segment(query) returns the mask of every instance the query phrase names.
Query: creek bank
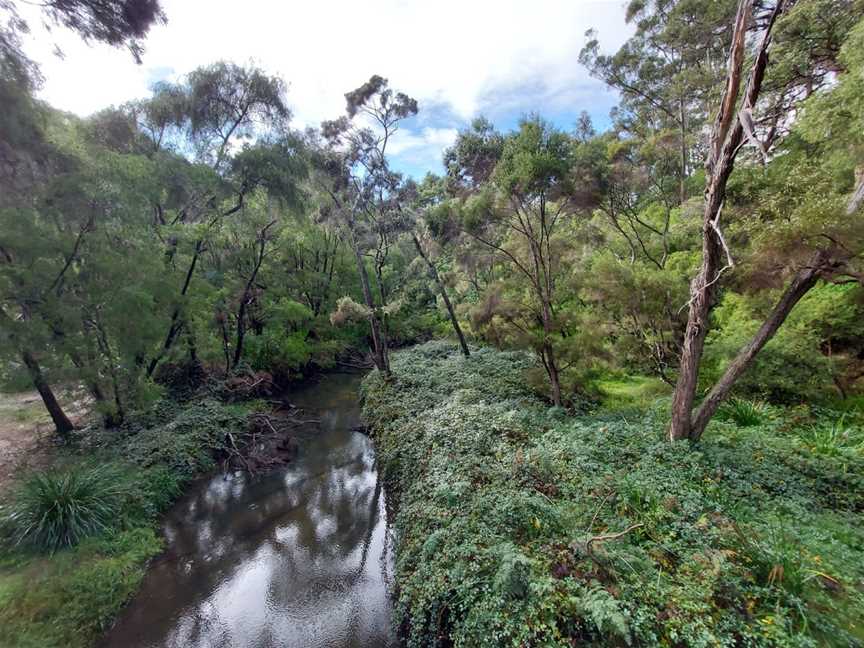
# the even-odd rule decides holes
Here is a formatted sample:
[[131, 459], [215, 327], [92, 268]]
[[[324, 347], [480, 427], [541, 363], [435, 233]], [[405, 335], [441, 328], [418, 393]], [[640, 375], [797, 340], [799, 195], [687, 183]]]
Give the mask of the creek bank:
[[316, 422], [297, 433], [297, 454], [292, 462], [255, 477], [240, 471], [197, 480], [164, 518], [165, 550], [145, 577], [142, 586], [99, 645], [105, 648], [145, 648], [160, 646], [213, 646], [229, 641], [234, 647], [381, 648], [395, 645], [389, 594], [392, 559], [383, 484], [378, 477], [373, 441], [356, 431], [360, 421], [357, 391], [361, 375], [330, 374], [288, 395], [292, 403]]
[[526, 355], [479, 348], [464, 359], [456, 345], [435, 341], [392, 355], [393, 380], [385, 381], [374, 372], [363, 382], [364, 417], [370, 425], [390, 495], [396, 501], [396, 611], [408, 645], [677, 646], [731, 645], [801, 647], [863, 645], [864, 583], [864, 458], [855, 450], [834, 449], [829, 455], [808, 442], [800, 413], [782, 411], [752, 428], [717, 421], [697, 448], [665, 441], [667, 401], [645, 410], [573, 417], [538, 400], [527, 388], [524, 373], [533, 363]]
[[311, 424], [299, 409], [280, 401], [274, 404], [261, 399], [224, 403], [210, 389], [182, 402], [165, 399], [115, 429], [89, 427], [75, 432], [75, 444], [57, 448], [52, 459], [51, 472], [98, 470], [109, 474], [119, 494], [119, 513], [111, 527], [71, 548], [48, 555], [24, 548], [7, 547], [0, 549], [0, 625], [3, 629], [3, 645], [86, 647], [108, 627], [139, 586], [151, 559], [163, 552], [164, 538], [158, 533], [163, 513], [197, 478], [218, 469], [242, 469], [257, 473], [291, 462], [297, 451], [293, 434]]

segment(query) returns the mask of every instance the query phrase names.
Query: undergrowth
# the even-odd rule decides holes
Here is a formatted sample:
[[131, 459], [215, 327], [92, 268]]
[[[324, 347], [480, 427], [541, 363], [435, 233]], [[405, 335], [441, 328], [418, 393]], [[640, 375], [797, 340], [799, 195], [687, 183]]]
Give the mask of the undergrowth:
[[213, 468], [229, 431], [239, 434], [247, 428], [247, 414], [260, 405], [256, 402], [230, 405], [206, 398], [181, 405], [169, 400], [161, 401], [117, 430], [92, 429], [81, 432], [76, 444], [61, 453], [56, 466], [49, 472], [22, 478], [19, 487], [0, 508], [4, 545], [0, 550], [0, 646], [22, 648], [89, 646], [110, 625], [119, 610], [138, 588], [148, 560], [160, 552], [163, 544], [157, 533], [157, 517], [182, 491], [185, 484], [198, 475]]
[[532, 360], [524, 355], [477, 348], [467, 360], [450, 344], [435, 342], [394, 354], [392, 381], [373, 374], [364, 382], [364, 411], [373, 431], [396, 511], [397, 609], [409, 646], [570, 646], [574, 645], [702, 647], [713, 646], [864, 646], [864, 524], [864, 458], [845, 430], [834, 455], [812, 442], [812, 430], [826, 415], [778, 410], [754, 417], [714, 422], [698, 447], [664, 440], [666, 403], [636, 414], [602, 411], [589, 417], [575, 417], [537, 401], [522, 377]]

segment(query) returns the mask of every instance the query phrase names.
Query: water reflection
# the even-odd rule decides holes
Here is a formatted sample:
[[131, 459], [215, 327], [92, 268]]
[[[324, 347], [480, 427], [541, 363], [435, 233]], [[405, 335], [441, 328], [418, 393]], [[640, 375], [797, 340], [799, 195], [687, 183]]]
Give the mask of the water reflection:
[[290, 397], [293, 403], [320, 415], [322, 431], [305, 433], [297, 459], [288, 466], [256, 479], [240, 474], [220, 476], [200, 482], [169, 514], [163, 526], [168, 550], [149, 570], [141, 589], [102, 643], [107, 647], [342, 647], [350, 648], [394, 646], [388, 594], [392, 561], [382, 486], [376, 470], [374, 448], [366, 436], [350, 431], [359, 421], [356, 376], [336, 375]]

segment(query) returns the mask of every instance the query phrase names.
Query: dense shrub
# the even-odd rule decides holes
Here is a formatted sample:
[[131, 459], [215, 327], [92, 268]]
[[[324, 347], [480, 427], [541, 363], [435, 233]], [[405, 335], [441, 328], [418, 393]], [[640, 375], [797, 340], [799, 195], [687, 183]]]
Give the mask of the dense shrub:
[[576, 418], [536, 401], [521, 378], [530, 362], [523, 356], [478, 349], [466, 360], [452, 346], [435, 342], [393, 355], [394, 380], [384, 381], [374, 373], [364, 383], [365, 414], [372, 425], [396, 510], [398, 610], [410, 645], [509, 646], [633, 645], [650, 646], [862, 646], [864, 524], [864, 457], [848, 451], [839, 462], [812, 451], [803, 440], [802, 431], [780, 413], [749, 428], [719, 422], [698, 448], [666, 442], [659, 408], [630, 418], [619, 412]]

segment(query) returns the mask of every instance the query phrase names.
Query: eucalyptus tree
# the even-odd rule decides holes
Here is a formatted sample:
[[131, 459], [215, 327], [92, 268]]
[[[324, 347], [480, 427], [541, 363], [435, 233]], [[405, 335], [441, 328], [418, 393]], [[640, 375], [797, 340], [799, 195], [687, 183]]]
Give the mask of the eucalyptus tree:
[[[285, 86], [281, 79], [269, 76], [256, 68], [221, 62], [194, 71], [180, 84], [158, 84], [151, 100], [131, 107], [144, 133], [149, 137], [154, 156], [171, 161], [165, 181], [165, 203], [158, 202], [153, 206], [157, 233], [166, 243], [166, 256], [173, 264], [182, 241], [191, 247], [162, 346], [148, 361], [146, 373], [151, 376], [161, 360], [171, 349], [188, 323], [183, 316], [183, 305], [191, 288], [197, 265], [226, 218], [241, 212], [247, 199], [257, 190], [265, 189], [277, 198], [293, 204], [300, 197], [299, 182], [305, 169], [300, 157], [298, 141], [290, 136], [287, 126], [290, 115], [284, 96]], [[177, 153], [191, 156], [195, 165], [177, 158]], [[178, 177], [186, 181], [178, 184]]]
[[519, 130], [505, 138], [501, 154], [487, 183], [463, 201], [461, 208], [462, 230], [473, 239], [493, 252], [500, 263], [528, 282], [528, 294], [509, 303], [495, 294], [487, 295], [486, 307], [487, 317], [498, 315], [522, 332], [542, 362], [550, 383], [551, 400], [558, 406], [563, 403], [561, 374], [570, 364], [561, 358], [575, 351], [566, 344], [568, 333], [561, 316], [562, 276], [567, 269], [567, 255], [571, 242], [566, 232], [568, 224], [585, 211], [572, 139], [536, 116], [522, 121]]
[[[614, 114], [616, 128], [644, 141], [652, 138], [662, 153], [672, 160], [677, 158], [678, 200], [683, 203], [688, 194], [686, 180], [695, 169], [692, 159], [701, 148], [700, 133], [705, 123], [723, 72], [723, 63], [729, 36], [727, 28], [735, 9], [734, 0], [631, 0], [626, 7], [626, 21], [635, 26], [635, 32], [618, 51], [611, 55], [601, 53], [598, 35], [593, 29], [587, 33], [588, 41], [580, 53], [580, 61], [592, 74], [620, 92], [621, 101]], [[669, 134], [674, 144], [669, 146]]]
[[[699, 271], [691, 283], [688, 319], [672, 407], [669, 438], [699, 440], [715, 411], [766, 344], [772, 339], [795, 306], [820, 280], [861, 280], [861, 274], [854, 267], [861, 257], [862, 246], [859, 196], [862, 184], [852, 171], [860, 167], [860, 118], [845, 107], [861, 85], [856, 75], [862, 60], [854, 45], [861, 45], [861, 31], [855, 31], [845, 49], [850, 70], [830, 92], [813, 96], [804, 105], [804, 136], [810, 121], [817, 123], [829, 149], [840, 148], [840, 160], [811, 144], [803, 156], [792, 156], [793, 147], [771, 161], [771, 145], [779, 142], [759, 139], [760, 131], [753, 127], [766, 77], [770, 78], [769, 55], [773, 31], [792, 3], [781, 0], [766, 7], [756, 7], [751, 0], [740, 0], [735, 20], [725, 88], [711, 135], [706, 166], [707, 174], [702, 220], [702, 257]], [[724, 275], [736, 269], [736, 259], [725, 235], [721, 216], [732, 211], [724, 208], [730, 176], [743, 145], [750, 144], [770, 170], [780, 167], [788, 177], [787, 161], [792, 160], [791, 174], [807, 179], [801, 186], [784, 187], [776, 200], [785, 207], [778, 213], [764, 209], [753, 235], [757, 242], [769, 232], [770, 240], [760, 256], [783, 259], [781, 267], [772, 269], [772, 275], [789, 275], [788, 283], [758, 329], [727, 366], [698, 407], [694, 408], [705, 341], [711, 326], [710, 317]], [[752, 52], [748, 52], [747, 29], [754, 20], [762, 29]], [[831, 170], [826, 178], [822, 162]], [[841, 170], [842, 183], [833, 177]], [[748, 75], [745, 61], [750, 61]]]
[[[38, 67], [24, 53], [20, 38], [30, 30], [27, 22], [16, 12], [17, 2], [2, 0], [0, 4], [0, 102], [3, 106], [0, 122], [0, 183], [4, 189], [0, 193], [0, 218], [11, 216], [10, 228], [4, 228], [0, 261], [0, 274], [5, 275], [0, 296], [4, 349], [18, 353], [61, 435], [71, 431], [72, 425], [57, 401], [42, 365], [51, 356], [45, 352], [60, 341], [67, 347], [68, 335], [58, 328], [56, 311], [42, 323], [41, 313], [46, 303], [56, 301], [64, 291], [63, 283], [74, 273], [69, 270], [79, 262], [83, 241], [94, 228], [94, 214], [99, 208], [85, 208], [80, 214], [68, 213], [48, 224], [43, 216], [45, 189], [57, 177], [64, 177], [78, 169], [76, 156], [47, 135], [47, 126], [56, 120], [56, 115], [32, 96], [41, 81]], [[82, 38], [127, 47], [139, 63], [143, 49], [141, 41], [152, 26], [166, 19], [157, 0], [129, 0], [124, 3], [75, 0], [69, 2], [45, 2], [39, 6], [50, 23], [60, 24], [78, 33]], [[23, 226], [32, 228], [33, 239], [24, 245], [17, 245], [16, 236]], [[94, 394], [99, 395], [98, 384], [92, 382]], [[73, 350], [70, 354], [80, 363], [80, 356]], [[27, 267], [27, 257], [34, 263]]]
[[414, 192], [415, 197], [412, 204], [413, 226], [410, 234], [415, 250], [426, 267], [428, 274], [433, 281], [445, 307], [454, 332], [459, 342], [464, 357], [470, 357], [470, 351], [463, 331], [445, 283], [439, 271], [436, 258], [445, 249], [457, 243], [457, 230], [448, 227], [448, 208], [442, 179], [429, 174]]
[[[324, 216], [340, 225], [353, 252], [361, 284], [366, 313], [371, 329], [373, 360], [377, 369], [386, 375], [390, 373], [385, 317], [387, 313], [388, 296], [383, 277], [383, 270], [391, 248], [400, 232], [406, 228], [408, 221], [402, 206], [404, 189], [401, 175], [391, 170], [386, 155], [388, 145], [403, 120], [418, 113], [417, 102], [403, 93], [391, 90], [386, 79], [376, 75], [360, 87], [346, 94], [346, 115], [322, 124], [321, 132], [327, 143], [320, 156], [321, 187], [332, 203]], [[365, 261], [367, 255], [371, 256], [379, 295], [375, 298]]]

